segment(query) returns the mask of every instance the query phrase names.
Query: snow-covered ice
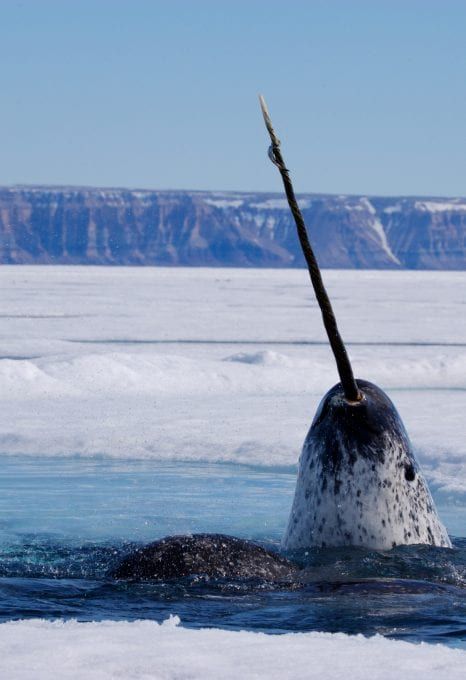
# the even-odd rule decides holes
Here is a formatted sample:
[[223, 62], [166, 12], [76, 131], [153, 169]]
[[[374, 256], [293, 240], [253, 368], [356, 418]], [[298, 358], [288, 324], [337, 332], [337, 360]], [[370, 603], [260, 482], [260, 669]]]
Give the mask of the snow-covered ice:
[[307, 680], [315, 678], [330, 680], [349, 678], [353, 680], [398, 680], [409, 677], [431, 680], [463, 680], [466, 661], [466, 651], [449, 649], [440, 645], [414, 644], [386, 639], [379, 636], [367, 638], [342, 634], [314, 633], [295, 633], [276, 635], [248, 632], [234, 632], [215, 629], [190, 630], [179, 626], [179, 618], [174, 616], [160, 625], [153, 621], [85, 623], [35, 620], [0, 624], [0, 673], [9, 680], [47, 680], [52, 677], [92, 680], [123, 678], [170, 680], [235, 680], [239, 678], [277, 680]]
[[[164, 269], [55, 267], [4, 267], [0, 269], [2, 296], [0, 307], [0, 453], [42, 456], [71, 456], [246, 463], [267, 467], [294, 466], [319, 399], [338, 379], [305, 270]], [[0, 624], [0, 676], [11, 679], [74, 678], [341, 678], [402, 678], [411, 675], [439, 680], [464, 677], [466, 652], [430, 645], [416, 645], [380, 638], [318, 633], [268, 635], [260, 633], [184, 629], [173, 620], [160, 626], [154, 621], [85, 623], [33, 620]], [[466, 448], [464, 442], [464, 414], [466, 407], [466, 273], [325, 271], [324, 275], [357, 374], [386, 388], [400, 410], [430, 482], [456, 504], [466, 499]]]
[[[267, 466], [295, 464], [319, 399], [338, 379], [306, 272], [299, 270], [170, 269], [54, 267], [3, 267], [0, 271], [2, 298], [0, 309], [0, 450], [2, 454], [69, 455], [241, 462]], [[463, 415], [466, 409], [466, 273], [457, 272], [412, 272], [326, 271], [324, 275], [358, 376], [374, 381], [389, 392], [401, 413], [431, 484], [456, 497], [466, 495], [466, 454]]]

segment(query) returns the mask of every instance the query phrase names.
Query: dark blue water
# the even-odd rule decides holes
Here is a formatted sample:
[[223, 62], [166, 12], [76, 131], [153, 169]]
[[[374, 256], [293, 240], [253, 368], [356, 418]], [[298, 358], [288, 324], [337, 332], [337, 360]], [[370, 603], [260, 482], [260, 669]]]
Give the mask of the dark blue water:
[[[255, 539], [277, 548], [289, 509], [295, 481], [295, 471], [249, 468], [244, 466], [113, 461], [108, 460], [3, 458], [0, 479], [0, 621], [38, 616], [45, 618], [66, 617], [83, 621], [109, 619], [165, 619], [170, 614], [178, 614], [185, 626], [200, 627], [208, 626], [276, 632], [312, 630], [383, 635], [414, 641], [442, 642], [452, 646], [466, 647], [466, 539], [456, 537], [454, 550], [411, 546], [383, 552], [354, 549], [313, 550], [301, 556], [303, 570], [293, 582], [274, 584], [265, 582], [192, 579], [166, 583], [118, 583], [108, 577], [109, 570], [133, 547], [169, 534], [203, 531], [222, 532]], [[445, 503], [439, 507], [452, 535], [466, 535], [466, 508]]]

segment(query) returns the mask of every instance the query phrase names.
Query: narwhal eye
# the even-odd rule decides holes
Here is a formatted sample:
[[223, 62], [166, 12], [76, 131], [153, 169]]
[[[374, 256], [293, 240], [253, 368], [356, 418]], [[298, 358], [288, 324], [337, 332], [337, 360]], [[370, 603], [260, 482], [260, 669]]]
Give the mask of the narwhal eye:
[[416, 474], [413, 466], [410, 462], [405, 465], [405, 479], [410, 482], [414, 481]]

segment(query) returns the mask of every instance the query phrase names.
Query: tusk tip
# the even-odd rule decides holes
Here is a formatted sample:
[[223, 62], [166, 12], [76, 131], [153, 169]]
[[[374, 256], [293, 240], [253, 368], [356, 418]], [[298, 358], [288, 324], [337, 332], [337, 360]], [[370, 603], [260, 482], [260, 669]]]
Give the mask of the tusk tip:
[[262, 112], [264, 116], [269, 116], [268, 108], [265, 100], [262, 94], [259, 94], [259, 100]]

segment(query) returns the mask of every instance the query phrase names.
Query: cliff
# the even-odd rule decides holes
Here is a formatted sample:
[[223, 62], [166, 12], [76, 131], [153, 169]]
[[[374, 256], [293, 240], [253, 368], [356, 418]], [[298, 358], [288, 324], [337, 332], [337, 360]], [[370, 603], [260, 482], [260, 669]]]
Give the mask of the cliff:
[[[294, 227], [285, 199], [280, 194], [221, 192], [160, 191], [113, 189], [29, 187], [0, 188], [0, 263], [42, 263], [286, 267], [304, 266]], [[414, 198], [380, 198], [374, 197], [314, 195], [300, 195], [300, 203], [320, 264], [325, 267], [362, 268], [466, 269], [466, 199]]]

